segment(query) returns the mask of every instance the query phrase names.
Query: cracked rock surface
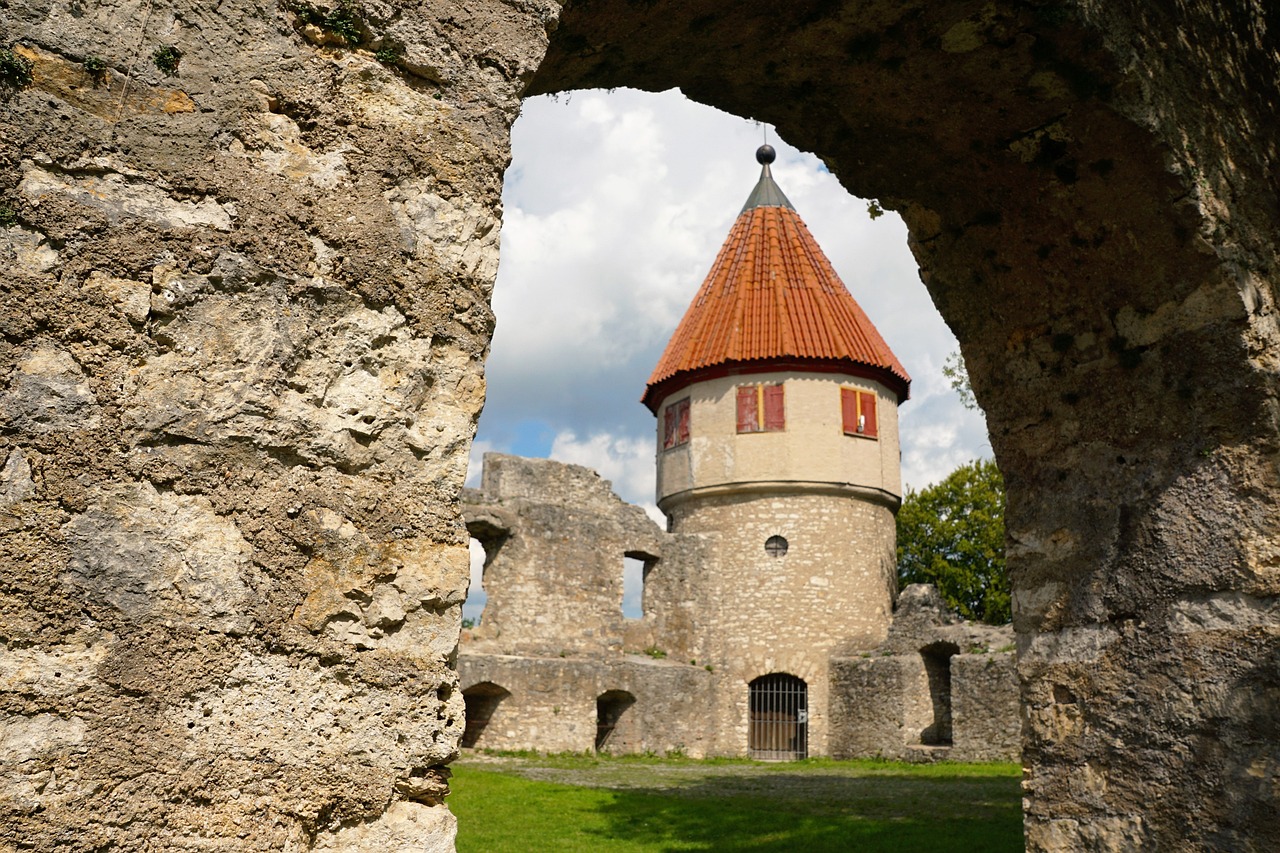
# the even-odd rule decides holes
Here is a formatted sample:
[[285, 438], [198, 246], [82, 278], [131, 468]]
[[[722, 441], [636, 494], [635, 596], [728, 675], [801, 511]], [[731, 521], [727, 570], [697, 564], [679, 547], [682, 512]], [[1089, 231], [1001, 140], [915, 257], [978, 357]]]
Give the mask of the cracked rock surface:
[[[0, 848], [51, 850], [451, 850], [454, 821], [442, 801], [463, 721], [453, 662], [468, 577], [467, 539], [455, 508], [483, 395], [482, 361], [494, 323], [487, 304], [496, 269], [501, 181], [519, 92], [541, 57], [557, 9], [539, 2], [299, 4], [34, 1], [0, 9], [1, 44], [32, 65], [29, 86], [0, 86], [0, 203], [11, 215], [0, 228], [0, 525], [5, 533], [0, 594]], [[176, 47], [177, 67], [160, 68], [153, 56]], [[351, 11], [341, 28], [330, 12]]]

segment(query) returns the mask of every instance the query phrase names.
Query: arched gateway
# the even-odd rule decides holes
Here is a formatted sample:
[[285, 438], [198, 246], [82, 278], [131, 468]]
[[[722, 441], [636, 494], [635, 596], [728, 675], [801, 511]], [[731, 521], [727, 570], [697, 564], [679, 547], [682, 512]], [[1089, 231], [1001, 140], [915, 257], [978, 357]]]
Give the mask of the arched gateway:
[[768, 761], [786, 761], [802, 759], [808, 757], [808, 690], [804, 680], [786, 673], [771, 673], [752, 680], [749, 685], [749, 711], [748, 746], [750, 757]]
[[448, 844], [451, 822], [439, 781], [465, 729], [453, 658], [469, 560], [456, 504], [482, 394], [507, 133], [523, 94], [588, 86], [681, 87], [693, 99], [774, 123], [785, 138], [817, 153], [851, 190], [902, 212], [927, 286], [961, 344], [1008, 489], [1009, 560], [1023, 687], [1029, 849], [1268, 849], [1280, 846], [1275, 806], [1280, 579], [1275, 508], [1280, 502], [1276, 293], [1280, 32], [1272, 5], [1247, 0], [1004, 2], [936, 0], [767, 3], [577, 0], [359, 7], [360, 26], [328, 31], [299, 5], [175, 0], [160, 21], [144, 4], [74, 15], [56, 1], [0, 8], [6, 71], [0, 82], [0, 309], [4, 661], [0, 711], [13, 745], [1, 764], [0, 842], [41, 848], [394, 850], [424, 836]]

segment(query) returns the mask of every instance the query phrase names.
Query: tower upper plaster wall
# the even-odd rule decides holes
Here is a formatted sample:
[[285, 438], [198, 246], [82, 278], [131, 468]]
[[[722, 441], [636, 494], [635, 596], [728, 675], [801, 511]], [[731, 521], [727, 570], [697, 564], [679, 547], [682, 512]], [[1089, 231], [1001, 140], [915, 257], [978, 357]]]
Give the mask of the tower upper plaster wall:
[[[662, 447], [663, 413], [665, 407], [687, 397], [690, 401], [690, 439], [686, 444], [658, 452], [658, 501], [670, 513], [677, 504], [702, 491], [732, 491], [753, 485], [853, 487], [896, 507], [901, 495], [900, 460], [896, 395], [883, 384], [864, 378], [824, 372], [782, 371], [725, 376], [695, 383], [665, 398], [658, 410], [658, 447]], [[736, 388], [743, 384], [784, 384], [786, 428], [781, 431], [737, 433]], [[840, 387], [876, 392], [879, 423], [879, 438], [845, 435], [842, 429]]]

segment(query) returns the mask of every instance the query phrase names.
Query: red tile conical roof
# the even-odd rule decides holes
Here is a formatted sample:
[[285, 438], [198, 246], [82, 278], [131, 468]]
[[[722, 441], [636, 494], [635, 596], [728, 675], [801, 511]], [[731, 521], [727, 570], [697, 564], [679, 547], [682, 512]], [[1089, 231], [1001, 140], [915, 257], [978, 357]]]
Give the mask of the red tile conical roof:
[[724, 243], [710, 271], [667, 346], [648, 381], [642, 401], [654, 412], [662, 400], [685, 385], [718, 375], [791, 369], [836, 371], [877, 379], [906, 400], [911, 380], [906, 371], [839, 278], [807, 227], [772, 179], [769, 167], [774, 152], [762, 150], [756, 155], [763, 165], [762, 175]]

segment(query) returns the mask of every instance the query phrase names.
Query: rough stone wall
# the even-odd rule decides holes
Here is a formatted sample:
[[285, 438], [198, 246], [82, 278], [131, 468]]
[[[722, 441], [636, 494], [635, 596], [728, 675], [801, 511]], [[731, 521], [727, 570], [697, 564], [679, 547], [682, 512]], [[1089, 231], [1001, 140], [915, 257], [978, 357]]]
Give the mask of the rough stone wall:
[[640, 508], [623, 503], [595, 471], [579, 466], [491, 453], [484, 456], [482, 489], [465, 491], [463, 508], [470, 530], [487, 547], [483, 584], [489, 599], [478, 626], [468, 637], [469, 649], [506, 654], [595, 654], [622, 651], [627, 620], [622, 613], [624, 555], [641, 554], [661, 564], [667, 537]]
[[[966, 622], [947, 609], [933, 586], [916, 584], [903, 590], [884, 644], [855, 656], [837, 657], [831, 660], [831, 755], [842, 758], [880, 757], [903, 760], [1011, 761], [1018, 759], [1020, 743], [1019, 696], [1012, 629]], [[930, 745], [927, 735], [937, 716], [924, 654], [940, 647], [949, 657], [948, 708], [952, 735], [946, 745]]]
[[951, 661], [952, 687], [953, 745], [948, 757], [960, 761], [1016, 761], [1020, 758], [1021, 740], [1021, 719], [1019, 703], [1019, 687], [1015, 655], [1002, 651], [1008, 645], [982, 649], [981, 653], [956, 655]]
[[[960, 622], [931, 587], [909, 586], [890, 625], [887, 601], [865, 591], [892, 583], [892, 511], [845, 497], [814, 495], [702, 499], [693, 513], [676, 516], [678, 531], [664, 534], [636, 507], [624, 504], [592, 470], [549, 460], [485, 454], [482, 489], [463, 492], [466, 525], [489, 543], [484, 582], [489, 598], [478, 628], [463, 631], [459, 660], [462, 690], [472, 695], [475, 717], [489, 720], [471, 747], [582, 752], [595, 748], [598, 698], [609, 691], [623, 691], [635, 702], [624, 712], [607, 751], [742, 756], [749, 745], [749, 683], [758, 676], [781, 671], [800, 677], [808, 687], [808, 753], [932, 760], [946, 755], [963, 760], [1010, 760], [1016, 756], [1019, 721], [1011, 630]], [[920, 650], [940, 642], [952, 648], [950, 694], [953, 742], [945, 749], [922, 747], [922, 732], [933, 722], [934, 708]], [[656, 560], [645, 587], [645, 618], [631, 621], [620, 616], [622, 543], [641, 544]], [[762, 548], [766, 537], [780, 532], [791, 541], [786, 556], [772, 558]], [[504, 693], [495, 709], [484, 697]]]
[[[725, 755], [741, 754], [748, 744], [748, 682], [761, 675], [784, 671], [806, 680], [809, 705], [808, 747], [814, 755], [827, 753], [827, 660], [830, 654], [873, 647], [884, 639], [896, 584], [893, 568], [893, 512], [888, 506], [870, 504], [845, 494], [758, 495], [705, 498], [682, 505], [674, 533], [664, 533], [636, 507], [623, 503], [594, 471], [553, 461], [485, 454], [482, 488], [464, 492], [466, 525], [486, 546], [484, 585], [488, 599], [478, 627], [463, 633], [463, 656], [496, 655], [527, 657], [532, 671], [542, 672], [538, 657], [612, 659], [651, 650], [687, 667], [710, 667], [715, 674], [708, 704], [697, 713], [709, 732], [676, 740], [686, 749]], [[563, 694], [539, 686], [525, 693], [558, 698], [506, 700], [523, 715], [522, 731], [501, 741], [504, 748], [537, 741], [531, 730], [546, 735], [545, 750], [584, 740], [580, 721], [588, 711], [585, 694], [574, 693], [575, 712], [564, 712]], [[621, 613], [623, 553], [646, 553], [653, 560], [645, 583], [643, 619], [625, 619]], [[777, 533], [789, 539], [788, 554], [774, 559], [763, 550], [766, 539]]]
[[475, 744], [476, 748], [537, 750], [545, 752], [585, 752], [595, 750], [597, 730], [597, 698], [608, 691], [626, 691], [636, 702], [625, 711], [604, 751], [622, 753], [682, 754], [700, 758], [711, 753], [712, 740], [708, 722], [713, 676], [703, 668], [672, 660], [654, 660], [646, 657], [542, 658], [479, 654], [465, 651], [459, 657], [460, 684], [464, 690], [485, 681], [498, 685], [512, 693], [498, 705], [498, 711]]
[[[815, 754], [827, 753], [827, 659], [832, 654], [875, 647], [884, 639], [896, 586], [893, 563], [894, 522], [892, 509], [841, 495], [779, 493], [771, 496], [755, 494], [698, 499], [682, 505], [673, 520], [675, 533], [704, 538], [703, 559], [691, 572], [690, 586], [696, 591], [700, 615], [694, 659], [708, 662], [724, 673], [727, 688], [721, 692], [713, 727], [722, 739], [719, 750], [734, 755], [747, 741], [748, 709], [746, 684], [757, 677], [779, 671], [803, 678], [808, 687], [810, 750]], [[772, 558], [765, 550], [765, 541], [775, 534], [788, 539], [786, 555]]]
[[[478, 626], [463, 632], [459, 664], [463, 689], [487, 681], [511, 693], [476, 745], [483, 748], [581, 752], [595, 748], [598, 696], [610, 690], [624, 690], [636, 698], [610, 746], [613, 751], [706, 754], [713, 745], [706, 729], [711, 718], [711, 675], [696, 658], [696, 633], [707, 600], [691, 581], [701, 549], [698, 538], [666, 534], [639, 508], [622, 502], [596, 472], [580, 466], [491, 453], [485, 455], [481, 489], [463, 491], [463, 511], [468, 529], [487, 547], [483, 583], [488, 599]], [[644, 617], [627, 619], [621, 612], [623, 554], [646, 555], [650, 564], [644, 591]], [[667, 655], [666, 660], [642, 656], [646, 649]]]
[[[484, 387], [480, 368], [493, 323], [487, 302], [496, 266], [501, 178], [520, 90], [541, 57], [556, 8], [550, 3], [361, 3], [351, 46], [291, 4], [24, 1], [0, 7], [0, 44], [31, 63], [31, 80], [0, 80], [0, 523], [3, 527], [0, 683], [0, 847], [45, 850], [257, 850], [452, 849], [452, 819], [440, 802], [463, 719], [453, 664], [469, 558], [456, 504]], [[162, 71], [151, 57], [162, 47], [177, 48], [177, 67]], [[378, 62], [377, 48], [399, 51], [394, 62]]]

